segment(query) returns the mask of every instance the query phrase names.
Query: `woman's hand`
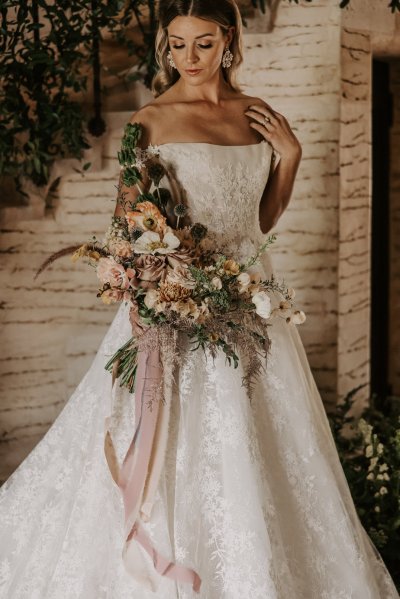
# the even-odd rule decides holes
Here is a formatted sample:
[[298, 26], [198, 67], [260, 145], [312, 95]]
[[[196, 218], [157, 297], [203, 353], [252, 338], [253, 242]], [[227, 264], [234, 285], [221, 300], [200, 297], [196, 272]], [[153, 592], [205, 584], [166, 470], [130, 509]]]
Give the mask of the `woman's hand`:
[[250, 126], [259, 132], [272, 146], [275, 151], [278, 152], [282, 160], [286, 160], [299, 163], [302, 153], [301, 146], [286, 119], [283, 115], [275, 111], [267, 104], [252, 104], [244, 113], [254, 121], [250, 122]]

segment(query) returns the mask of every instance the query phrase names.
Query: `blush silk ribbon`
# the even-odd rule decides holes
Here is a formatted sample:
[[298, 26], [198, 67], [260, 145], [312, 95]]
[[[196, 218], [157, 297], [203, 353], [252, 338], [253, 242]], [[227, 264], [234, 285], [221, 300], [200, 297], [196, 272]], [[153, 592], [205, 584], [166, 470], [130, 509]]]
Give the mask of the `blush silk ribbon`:
[[[141, 583], [155, 591], [161, 580], [159, 575], [169, 577], [177, 582], [190, 583], [196, 594], [200, 592], [201, 580], [198, 574], [192, 569], [171, 561], [160, 554], [154, 547], [149, 537], [141, 525], [140, 516], [144, 522], [150, 519], [155, 493], [161, 473], [167, 440], [171, 394], [162, 401], [157, 397], [149, 408], [144, 405], [146, 397], [152, 397], [155, 386], [163, 385], [165, 394], [165, 388], [159, 348], [147, 352], [139, 350], [135, 386], [135, 433], [120, 468], [109, 427], [111, 416], [105, 419], [105, 430], [104, 451], [109, 469], [122, 494], [125, 512], [125, 541], [122, 554], [124, 564], [128, 572]], [[136, 540], [152, 559], [154, 569], [149, 568], [142, 553], [134, 542]], [[114, 387], [118, 366], [118, 362], [113, 369], [112, 387]]]

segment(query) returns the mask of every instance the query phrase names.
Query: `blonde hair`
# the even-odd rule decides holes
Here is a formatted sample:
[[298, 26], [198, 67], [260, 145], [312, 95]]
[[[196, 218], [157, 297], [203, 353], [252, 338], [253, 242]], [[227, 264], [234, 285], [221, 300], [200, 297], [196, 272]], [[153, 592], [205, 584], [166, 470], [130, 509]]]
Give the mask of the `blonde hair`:
[[223, 33], [227, 33], [230, 27], [235, 27], [234, 35], [229, 47], [233, 55], [232, 66], [223, 70], [224, 78], [233, 90], [241, 91], [236, 82], [237, 69], [243, 60], [242, 41], [242, 19], [235, 0], [160, 0], [158, 11], [159, 27], [155, 43], [156, 59], [159, 69], [152, 81], [152, 90], [155, 97], [159, 96], [174, 84], [180, 77], [179, 73], [169, 65], [167, 56], [169, 45], [167, 28], [174, 18], [181, 16], [191, 16], [214, 22], [222, 29]]

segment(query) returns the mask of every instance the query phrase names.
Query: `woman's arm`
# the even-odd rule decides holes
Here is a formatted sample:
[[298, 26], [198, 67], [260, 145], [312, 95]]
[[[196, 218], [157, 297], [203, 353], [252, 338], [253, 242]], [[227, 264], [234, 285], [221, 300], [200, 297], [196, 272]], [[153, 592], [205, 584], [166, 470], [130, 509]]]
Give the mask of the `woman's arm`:
[[[125, 217], [126, 212], [130, 210], [130, 204], [134, 203], [140, 193], [139, 188], [136, 186], [127, 187], [122, 180], [123, 171], [121, 170], [117, 189], [118, 190], [114, 215], [115, 216]], [[135, 112], [130, 121], [133, 125], [135, 123], [143, 125], [142, 136], [138, 144], [141, 149], [146, 149], [149, 144], [149, 128], [147, 124], [148, 118], [146, 108], [144, 108], [136, 113]], [[151, 183], [144, 170], [141, 171], [142, 181], [138, 184], [144, 194], [149, 190]]]
[[257, 130], [266, 140], [270, 142], [274, 150], [280, 154], [280, 160], [275, 169], [269, 178], [260, 202], [259, 220], [262, 232], [266, 233], [275, 226], [282, 214], [289, 204], [297, 171], [301, 158], [302, 152], [300, 144], [284, 116], [275, 111], [268, 105], [264, 103], [251, 105], [245, 114], [255, 120], [250, 123], [251, 127]]

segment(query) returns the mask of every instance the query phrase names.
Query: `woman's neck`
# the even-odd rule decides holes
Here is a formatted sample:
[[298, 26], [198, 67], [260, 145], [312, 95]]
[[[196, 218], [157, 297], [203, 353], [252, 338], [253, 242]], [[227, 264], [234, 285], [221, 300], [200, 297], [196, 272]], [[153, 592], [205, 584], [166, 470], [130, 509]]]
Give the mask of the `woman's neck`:
[[174, 87], [177, 94], [181, 100], [190, 102], [203, 101], [217, 106], [221, 104], [222, 101], [232, 97], [233, 91], [225, 80], [220, 70], [212, 81], [211, 79], [202, 85], [196, 86], [187, 84], [182, 78], [178, 80]]

